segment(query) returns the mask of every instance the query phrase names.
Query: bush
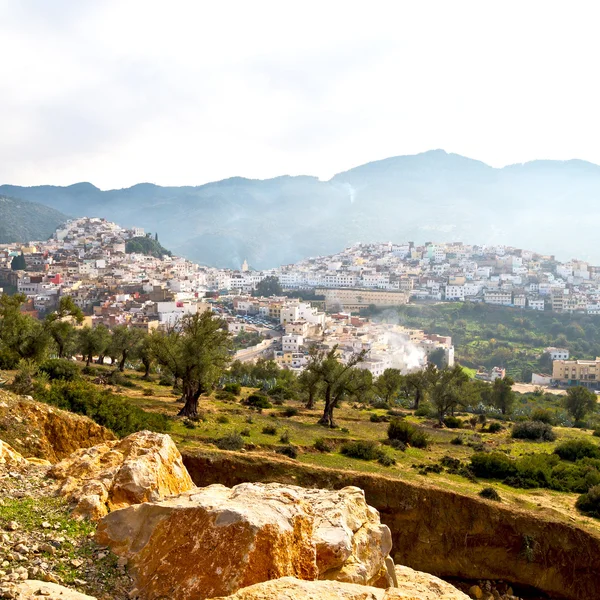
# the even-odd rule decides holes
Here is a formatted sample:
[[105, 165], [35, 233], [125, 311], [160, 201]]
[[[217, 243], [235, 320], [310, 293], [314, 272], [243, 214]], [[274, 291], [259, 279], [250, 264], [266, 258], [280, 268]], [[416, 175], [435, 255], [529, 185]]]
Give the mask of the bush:
[[574, 462], [582, 458], [600, 458], [600, 447], [589, 440], [581, 439], [571, 439], [560, 444], [554, 449], [554, 453], [558, 455], [561, 459]]
[[283, 444], [289, 444], [290, 442], [290, 437], [288, 429], [287, 431], [286, 429], [280, 437], [279, 441]]
[[142, 393], [144, 397], [150, 397], [154, 395], [154, 393], [151, 389], [147, 388], [145, 388]]
[[216, 445], [219, 449], [224, 450], [237, 451], [241, 450], [244, 446], [244, 441], [239, 433], [235, 432], [225, 436], [221, 438], [216, 441]]
[[71, 382], [55, 380], [49, 388], [40, 392], [36, 399], [69, 411], [88, 416], [97, 423], [112, 430], [117, 435], [122, 437], [138, 431], [146, 429], [158, 432], [164, 432], [170, 430], [170, 421], [168, 417], [161, 413], [145, 411], [107, 390], [101, 390], [92, 384], [82, 380]]
[[327, 453], [332, 451], [332, 447], [330, 443], [326, 440], [323, 438], [319, 438], [315, 440], [314, 444], [314, 448], [318, 451], [323, 453]]
[[231, 421], [230, 420], [226, 415], [220, 415], [216, 417], [216, 422], [220, 424], [227, 424]]
[[128, 378], [121, 373], [117, 370], [111, 372], [108, 379], [111, 385], [119, 386], [131, 389], [137, 388], [138, 386]]
[[396, 460], [392, 457], [388, 455], [383, 452], [380, 452], [380, 455], [377, 460], [379, 464], [388, 467], [392, 466], [396, 464]]
[[600, 437], [600, 429], [596, 429], [595, 431], [594, 429], [593, 436], [598, 437]]
[[386, 410], [390, 408], [389, 404], [386, 402], [382, 400], [378, 400], [372, 404], [373, 408], [378, 409], [384, 409]]
[[461, 436], [455, 436], [450, 442], [451, 444], [456, 445], [463, 445], [464, 441], [463, 437]]
[[499, 452], [486, 453], [479, 452], [472, 455], [471, 460], [471, 469], [476, 477], [500, 479], [516, 475], [517, 469], [514, 461], [504, 454]]
[[364, 460], [374, 460], [380, 457], [381, 450], [377, 448], [376, 442], [368, 440], [368, 441], [362, 440], [360, 441], [348, 442], [342, 445], [340, 452], [344, 455], [353, 458]]
[[169, 377], [165, 375], [161, 375], [160, 379], [159, 380], [158, 385], [166, 387], [172, 386], [173, 384], [173, 378]]
[[417, 416], [425, 417], [429, 417], [433, 415], [435, 413], [435, 409], [428, 403], [422, 403], [416, 410], [414, 414]]
[[444, 425], [448, 428], [456, 429], [457, 428], [461, 428], [462, 424], [461, 420], [453, 416], [446, 416], [443, 421]]
[[228, 383], [223, 386], [223, 391], [232, 394], [236, 396], [239, 396], [241, 391], [241, 385], [238, 383]]
[[387, 414], [392, 417], [403, 418], [407, 415], [404, 411], [396, 409], [391, 409], [387, 411]]
[[195, 424], [192, 420], [186, 418], [183, 421], [184, 428], [185, 427], [189, 429], [195, 429], [196, 425]]
[[28, 395], [34, 390], [34, 378], [37, 374], [38, 370], [37, 366], [34, 361], [33, 361], [23, 359], [18, 362], [18, 371], [16, 374], [10, 387], [13, 392], [19, 395]]
[[95, 377], [99, 375], [100, 371], [96, 368], [90, 365], [85, 365], [81, 371], [82, 374], [89, 376]]
[[501, 497], [495, 489], [491, 487], [485, 487], [479, 492], [479, 496], [483, 498], [499, 502], [501, 502]]
[[234, 402], [237, 400], [237, 397], [232, 393], [222, 390], [218, 390], [215, 394], [215, 399], [223, 401]]
[[262, 432], [263, 434], [270, 435], [276, 435], [277, 431], [277, 427], [270, 425], [268, 425], [263, 427]]
[[285, 445], [287, 446], [283, 446], [276, 449], [276, 452], [283, 455], [293, 459], [296, 459], [298, 455], [298, 451], [296, 447], [292, 445]]
[[383, 422], [389, 422], [390, 418], [385, 415], [370, 414], [370, 422], [378, 423]]
[[533, 421], [537, 421], [545, 423], [549, 425], [554, 425], [554, 416], [550, 411], [545, 409], [537, 408], [531, 413], [530, 420]]
[[290, 399], [294, 396], [293, 392], [286, 387], [280, 385], [276, 385], [268, 391], [268, 395], [274, 399], [274, 401], [278, 400], [281, 401]]
[[246, 404], [255, 408], [266, 409], [273, 407], [271, 403], [267, 397], [261, 394], [252, 394], [246, 399]]
[[240, 435], [244, 437], [249, 437], [251, 434], [251, 432], [249, 428], [245, 428], [240, 431]]
[[391, 421], [388, 427], [387, 435], [390, 440], [398, 440], [408, 445], [418, 448], [426, 448], [429, 443], [429, 438], [425, 432], [405, 421], [395, 420]]
[[589, 491], [581, 495], [577, 500], [575, 506], [581, 512], [592, 517], [600, 518], [600, 485], [597, 485], [589, 489]]
[[282, 413], [284, 417], [292, 417], [297, 416], [299, 412], [297, 408], [289, 407], [287, 407]]
[[50, 380], [56, 380], [73, 381], [80, 378], [80, 370], [77, 364], [72, 361], [65, 359], [49, 359], [42, 363], [38, 370], [47, 373]]
[[503, 430], [503, 427], [500, 423], [496, 422], [491, 422], [488, 428], [488, 432], [491, 433], [497, 433]]
[[511, 437], [518, 439], [525, 439], [537, 441], [554, 441], [556, 436], [551, 426], [545, 423], [538, 421], [527, 421], [519, 423], [515, 423], [512, 428]]
[[407, 447], [405, 443], [400, 440], [394, 439], [390, 440], [388, 440], [388, 444], [393, 448], [404, 452], [405, 451]]

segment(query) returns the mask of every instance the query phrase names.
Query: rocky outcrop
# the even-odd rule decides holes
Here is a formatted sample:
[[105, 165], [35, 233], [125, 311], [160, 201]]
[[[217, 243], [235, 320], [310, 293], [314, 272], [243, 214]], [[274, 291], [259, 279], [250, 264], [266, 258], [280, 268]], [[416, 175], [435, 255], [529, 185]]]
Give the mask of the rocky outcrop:
[[469, 600], [469, 597], [447, 583], [436, 580], [441, 583], [436, 590], [435, 578], [424, 574], [413, 571], [414, 575], [411, 581], [399, 587], [386, 590], [373, 587], [332, 581], [304, 581], [289, 577], [282, 578], [253, 585], [242, 589], [231, 595], [216, 600], [364, 600]]
[[0, 437], [24, 457], [33, 457], [47, 460], [54, 463], [68, 456], [76, 450], [106, 441], [116, 439], [113, 433], [107, 429], [98, 425], [88, 418], [55, 408], [49, 405], [35, 401], [27, 397], [18, 396], [0, 389]]
[[5, 598], [10, 598], [16, 600], [30, 600], [33, 598], [44, 598], [48, 600], [97, 600], [96, 598], [76, 591], [54, 583], [31, 580], [27, 580], [16, 584], [9, 584], [3, 585], [0, 589], [0, 597]]
[[242, 481], [275, 481], [309, 487], [340, 488], [350, 485], [363, 489], [368, 503], [379, 511], [382, 521], [391, 528], [393, 543], [393, 556], [396, 563], [406, 565], [441, 576], [469, 580], [487, 579], [498, 580], [538, 588], [549, 595], [576, 600], [583, 598], [598, 598], [598, 574], [600, 570], [600, 534], [591, 528], [585, 529], [543, 514], [501, 505], [436, 487], [369, 474], [314, 467], [286, 459], [232, 452], [202, 451], [184, 457], [184, 462], [195, 483], [202, 487], [217, 481], [232, 487]]
[[96, 520], [115, 510], [139, 503], [156, 501], [195, 488], [182, 461], [181, 455], [168, 435], [142, 431], [133, 434], [119, 441], [112, 441], [77, 451], [50, 469], [49, 476], [61, 481], [60, 493], [75, 505], [74, 514]]
[[164, 501], [137, 505], [111, 513], [100, 522], [96, 539], [127, 560], [143, 598], [149, 600], [166, 597], [182, 600], [228, 595], [244, 587], [275, 578], [290, 576], [303, 580], [332, 579], [360, 584], [387, 587], [393, 582], [384, 562], [391, 548], [389, 529], [380, 523], [378, 513], [366, 504], [362, 490], [348, 486], [338, 491], [312, 490], [275, 484], [242, 484], [233, 488], [217, 485], [195, 490]]
[[6, 467], [16, 467], [23, 466], [27, 465], [27, 461], [17, 452], [8, 444], [0, 440], [0, 465]]
[[405, 566], [395, 565], [396, 584], [399, 595], [393, 597], [410, 599], [417, 598], [420, 600], [470, 600], [468, 596], [450, 584], [432, 575], [411, 569]]

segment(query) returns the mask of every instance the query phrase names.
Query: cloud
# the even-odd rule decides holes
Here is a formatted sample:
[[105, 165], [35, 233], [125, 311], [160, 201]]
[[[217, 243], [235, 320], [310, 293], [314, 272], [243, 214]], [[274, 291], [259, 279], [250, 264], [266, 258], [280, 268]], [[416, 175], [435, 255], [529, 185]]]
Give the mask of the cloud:
[[305, 173], [326, 177], [365, 161], [440, 147], [499, 165], [538, 158], [583, 158], [600, 163], [600, 151], [593, 142], [600, 132], [596, 111], [598, 90], [592, 74], [600, 43], [594, 30], [594, 6], [573, 1], [567, 9], [539, 1], [522, 2], [428, 1], [418, 3], [341, 1], [292, 3], [261, 0], [209, 3], [178, 0], [167, 3], [150, 0], [21, 0], [0, 0], [0, 32], [5, 58], [0, 64], [0, 182], [24, 184], [59, 183], [89, 180], [102, 187], [120, 187], [147, 180], [163, 184], [197, 184], [234, 175], [257, 177]]

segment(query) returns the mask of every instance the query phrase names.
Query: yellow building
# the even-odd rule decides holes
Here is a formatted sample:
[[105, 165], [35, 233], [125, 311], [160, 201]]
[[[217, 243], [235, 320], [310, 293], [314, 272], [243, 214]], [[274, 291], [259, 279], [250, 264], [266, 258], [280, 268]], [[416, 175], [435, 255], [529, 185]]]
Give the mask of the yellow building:
[[408, 301], [408, 294], [400, 291], [392, 291], [364, 289], [339, 289], [321, 288], [316, 290], [316, 294], [325, 296], [325, 304], [327, 309], [353, 311], [358, 311], [371, 305], [378, 307], [383, 307], [405, 305]]
[[553, 380], [569, 385], [581, 385], [589, 387], [597, 387], [600, 382], [600, 356], [593, 360], [557, 360], [553, 361], [553, 369], [552, 376]]

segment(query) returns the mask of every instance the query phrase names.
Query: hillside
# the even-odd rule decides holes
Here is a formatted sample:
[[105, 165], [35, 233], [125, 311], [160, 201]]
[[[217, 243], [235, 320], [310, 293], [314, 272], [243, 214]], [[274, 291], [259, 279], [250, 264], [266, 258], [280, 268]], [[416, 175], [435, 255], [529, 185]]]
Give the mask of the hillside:
[[172, 256], [171, 252], [163, 247], [158, 241], [150, 237], [136, 237], [126, 242], [126, 253], [137, 253], [155, 257], [156, 258], [160, 258], [165, 255]]
[[[159, 233], [161, 241], [173, 251], [199, 262], [216, 266], [239, 267], [245, 258], [256, 268], [265, 268], [296, 261], [307, 256], [332, 253], [356, 241], [442, 241], [463, 240], [472, 243], [498, 243], [530, 248], [565, 260], [575, 256], [600, 264], [600, 251], [595, 243], [597, 235], [595, 224], [599, 216], [600, 167], [581, 161], [538, 161], [497, 169], [475, 160], [437, 150], [413, 156], [402, 156], [369, 163], [338, 174], [326, 182], [310, 176], [284, 176], [266, 180], [234, 178], [195, 187], [162, 187], [147, 183], [120, 190], [102, 191], [88, 182], [65, 187], [43, 186], [26, 188], [8, 185], [0, 186], [0, 192], [43, 203], [68, 214], [102, 216], [125, 226], [137, 225]], [[569, 206], [578, 207], [564, 220]]]
[[50, 237], [58, 226], [67, 220], [66, 216], [58, 211], [45, 205], [16, 198], [4, 196], [0, 194], [0, 243], [23, 242], [34, 240], [44, 240]]

